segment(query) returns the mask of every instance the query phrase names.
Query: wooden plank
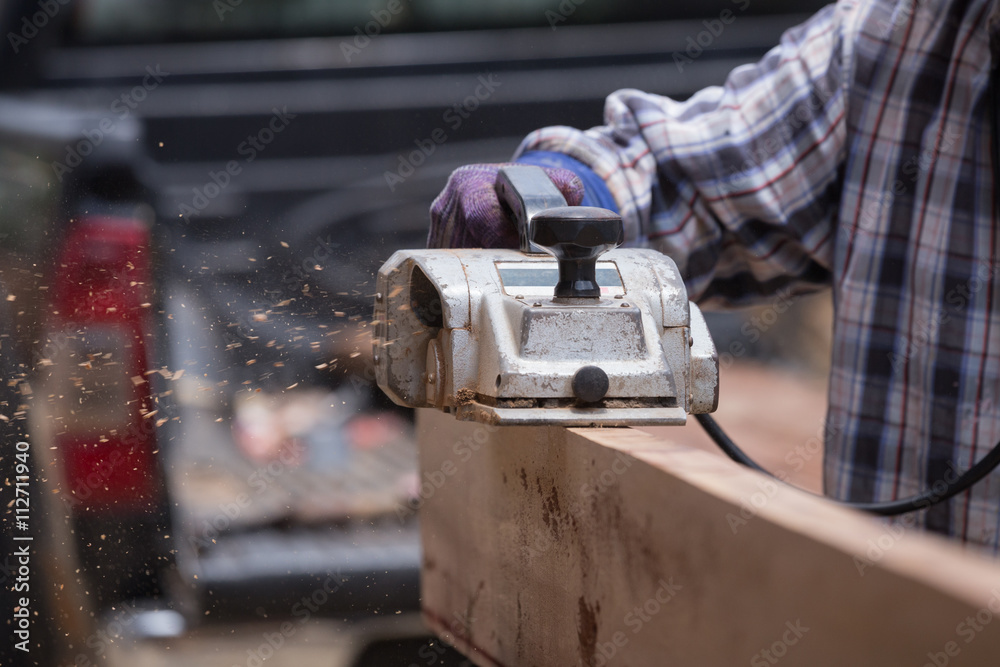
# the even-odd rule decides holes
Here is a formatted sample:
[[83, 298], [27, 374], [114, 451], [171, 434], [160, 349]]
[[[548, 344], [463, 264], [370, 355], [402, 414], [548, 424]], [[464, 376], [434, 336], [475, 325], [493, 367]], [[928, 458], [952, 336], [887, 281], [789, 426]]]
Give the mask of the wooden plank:
[[925, 534], [907, 524], [892, 526], [774, 482], [712, 454], [680, 446], [632, 429], [567, 429], [556, 427], [495, 427], [457, 422], [450, 415], [420, 410], [418, 425], [422, 470], [423, 612], [429, 627], [481, 665], [774, 665], [975, 665], [996, 664], [1000, 649], [1000, 568], [994, 560]]

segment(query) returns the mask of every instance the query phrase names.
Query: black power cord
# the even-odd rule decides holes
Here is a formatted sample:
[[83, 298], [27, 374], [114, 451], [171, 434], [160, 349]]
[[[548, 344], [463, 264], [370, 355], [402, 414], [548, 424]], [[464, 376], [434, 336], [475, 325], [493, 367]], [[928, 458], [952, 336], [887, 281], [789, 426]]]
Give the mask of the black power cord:
[[[924, 509], [947, 500], [964, 491], [979, 481], [1000, 465], [1000, 442], [989, 453], [953, 482], [942, 481], [946, 487], [940, 492], [928, 490], [916, 495], [897, 500], [884, 502], [862, 503], [835, 501], [844, 506], [882, 516], [894, 516]], [[726, 455], [736, 462], [773, 477], [774, 475], [759, 465], [734, 443], [709, 414], [698, 414], [694, 416], [707, 433]]]

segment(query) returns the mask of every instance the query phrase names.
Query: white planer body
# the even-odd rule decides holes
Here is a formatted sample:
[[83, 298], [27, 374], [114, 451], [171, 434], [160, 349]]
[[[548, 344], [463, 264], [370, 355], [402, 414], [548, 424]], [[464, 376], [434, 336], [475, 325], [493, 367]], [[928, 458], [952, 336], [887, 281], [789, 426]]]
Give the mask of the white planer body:
[[[397, 251], [378, 272], [375, 311], [374, 358], [378, 385], [395, 402], [404, 406], [437, 408], [454, 414], [458, 419], [500, 425], [556, 424], [570, 426], [676, 425], [685, 423], [688, 413], [714, 412], [718, 401], [718, 357], [699, 307], [690, 302], [675, 263], [665, 255], [649, 249], [609, 249], [621, 243], [621, 220], [609, 210], [560, 206], [561, 195], [537, 167], [515, 167], [502, 170], [497, 189], [519, 226], [523, 250], [433, 249]], [[545, 248], [557, 255], [537, 254]]]

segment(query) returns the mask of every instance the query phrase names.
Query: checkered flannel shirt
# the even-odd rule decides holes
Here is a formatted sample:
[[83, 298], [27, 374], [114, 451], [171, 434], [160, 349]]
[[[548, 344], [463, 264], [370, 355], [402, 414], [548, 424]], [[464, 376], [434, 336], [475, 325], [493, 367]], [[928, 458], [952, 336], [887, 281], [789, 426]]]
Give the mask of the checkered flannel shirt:
[[[548, 127], [530, 135], [518, 151], [553, 151], [581, 161], [603, 180], [621, 211], [630, 243], [657, 248], [677, 261], [693, 298], [705, 304], [741, 305], [766, 300], [781, 290], [804, 292], [832, 285], [835, 316], [824, 468], [825, 492], [840, 499], [881, 502], [914, 494], [965, 471], [1000, 439], [1000, 306], [998, 242], [990, 112], [990, 0], [902, 2], [840, 1], [784, 35], [780, 44], [758, 63], [733, 70], [723, 87], [709, 87], [683, 102], [634, 90], [620, 90], [607, 99], [604, 126], [582, 131], [564, 127]], [[928, 529], [997, 548], [1000, 537], [1000, 472], [994, 472], [970, 491], [922, 513], [917, 520]]]

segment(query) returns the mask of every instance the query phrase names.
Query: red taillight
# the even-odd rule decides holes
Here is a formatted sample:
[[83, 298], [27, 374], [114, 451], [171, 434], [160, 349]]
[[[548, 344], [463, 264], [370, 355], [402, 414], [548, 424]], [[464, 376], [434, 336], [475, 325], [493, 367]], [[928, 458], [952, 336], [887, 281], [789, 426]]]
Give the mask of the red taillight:
[[155, 507], [162, 487], [155, 459], [157, 421], [147, 379], [147, 354], [151, 339], [149, 229], [142, 221], [109, 217], [90, 217], [73, 224], [62, 244], [51, 288], [53, 299], [48, 328], [51, 370], [45, 388], [52, 405], [56, 446], [60, 452], [65, 480], [64, 497], [77, 512], [114, 511], [139, 511]]

